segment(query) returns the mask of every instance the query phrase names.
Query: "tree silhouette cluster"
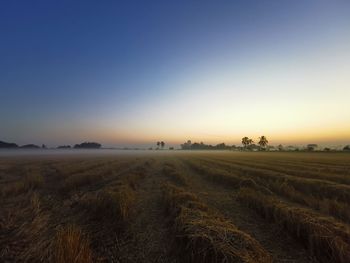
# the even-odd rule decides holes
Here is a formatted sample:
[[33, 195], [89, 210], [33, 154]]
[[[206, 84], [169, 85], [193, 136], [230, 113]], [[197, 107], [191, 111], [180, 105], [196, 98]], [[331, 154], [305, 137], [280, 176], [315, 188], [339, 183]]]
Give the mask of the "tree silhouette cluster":
[[34, 144], [28, 144], [20, 146], [19, 146], [15, 143], [11, 143], [0, 141], [0, 148], [11, 149], [18, 149], [16, 148], [25, 149], [38, 149], [41, 147]]
[[255, 145], [253, 140], [251, 138], [245, 137], [242, 138], [242, 144], [244, 148], [244, 149], [249, 150], [259, 149], [260, 150], [266, 150], [268, 143], [268, 141], [265, 135], [262, 136], [257, 139], [259, 139], [258, 144], [260, 146]]
[[19, 148], [28, 149], [39, 149], [41, 148], [37, 145], [33, 144], [26, 144], [28, 145], [24, 145]]
[[77, 144], [73, 147], [76, 149], [97, 149], [101, 148], [101, 144], [94, 142], [83, 142], [85, 143]]
[[159, 149], [161, 146], [161, 149], [164, 149], [165, 145], [165, 142], [163, 141], [159, 141], [155, 144], [157, 145], [157, 149]]
[[58, 146], [57, 149], [71, 149], [71, 146], [69, 145], [61, 145], [63, 146]]
[[184, 150], [219, 150], [232, 149], [237, 147], [235, 146], [229, 146], [224, 143], [221, 143], [213, 146], [213, 145], [204, 144], [203, 142], [198, 143], [196, 142], [193, 143], [189, 140], [183, 144], [181, 144], [181, 148]]
[[1, 141], [0, 142], [0, 148], [6, 148], [10, 149], [11, 148], [18, 148], [18, 145], [15, 143], [9, 143]]

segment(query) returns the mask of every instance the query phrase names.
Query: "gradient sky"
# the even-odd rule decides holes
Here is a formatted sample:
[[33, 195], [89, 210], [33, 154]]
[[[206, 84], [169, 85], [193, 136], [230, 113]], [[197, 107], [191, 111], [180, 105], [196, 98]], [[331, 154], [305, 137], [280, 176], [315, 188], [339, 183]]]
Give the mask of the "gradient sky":
[[350, 1], [297, 0], [255, 1], [126, 1], [22, 1], [10, 0], [0, 2], [0, 140], [20, 143], [45, 143], [51, 146], [76, 143], [87, 140], [98, 141], [107, 146], [146, 145], [162, 139], [169, 144], [177, 144], [189, 139], [211, 143], [239, 143], [243, 135], [255, 138], [265, 134], [272, 144], [284, 143], [289, 144], [313, 143], [336, 144], [350, 143]]

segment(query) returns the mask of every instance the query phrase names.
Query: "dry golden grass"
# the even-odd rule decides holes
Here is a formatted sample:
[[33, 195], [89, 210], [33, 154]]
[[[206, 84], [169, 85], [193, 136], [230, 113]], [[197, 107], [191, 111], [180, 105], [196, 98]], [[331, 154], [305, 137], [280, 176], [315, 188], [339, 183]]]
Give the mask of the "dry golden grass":
[[206, 205], [201, 202], [195, 195], [187, 192], [175, 186], [167, 185], [164, 191], [164, 197], [167, 207], [168, 214], [173, 222], [175, 234], [178, 239], [179, 248], [182, 254], [184, 261], [189, 262], [250, 262], [263, 263], [272, 262], [270, 256], [257, 241], [247, 234], [239, 230], [230, 222], [226, 220], [219, 215], [212, 213]]
[[73, 225], [69, 225], [64, 228], [59, 230], [56, 235], [55, 241], [53, 246], [52, 261], [54, 263], [88, 263], [93, 262], [93, 258], [92, 253], [90, 249], [90, 244], [88, 238], [84, 237], [81, 229]]
[[[268, 153], [172, 152], [172, 156], [164, 151], [159, 151], [151, 157], [143, 153], [138, 156], [97, 156], [29, 158], [21, 161], [6, 159], [0, 160], [0, 262], [153, 262], [158, 260], [164, 262], [269, 262], [273, 261], [310, 262], [310, 253], [321, 262], [348, 263], [350, 256], [350, 184], [350, 155], [342, 154], [292, 153]], [[164, 181], [174, 183], [163, 185]], [[308, 248], [309, 254], [301, 245]]]
[[68, 177], [62, 182], [61, 189], [63, 192], [67, 192], [76, 190], [80, 188], [81, 187], [93, 184], [93, 183], [98, 181], [101, 177], [102, 176], [98, 173], [94, 172], [87, 172], [85, 173], [72, 175]]
[[281, 225], [290, 233], [300, 239], [321, 262], [332, 262], [347, 263], [350, 257], [350, 234], [348, 226], [337, 222], [331, 218], [319, 215], [307, 209], [290, 205], [281, 201], [274, 197], [265, 195], [249, 188], [242, 188], [239, 193], [238, 198], [241, 202], [250, 207], [255, 209], [267, 219]]
[[301, 162], [297, 160], [285, 160], [281, 154], [280, 157], [273, 159], [267, 157], [261, 156], [258, 158], [250, 158], [249, 160], [243, 159], [227, 159], [215, 158], [207, 159], [207, 161], [214, 161], [216, 165], [220, 165], [222, 167], [226, 167], [230, 166], [233, 168], [246, 170], [246, 168], [254, 169], [276, 173], [280, 175], [290, 175], [302, 178], [327, 180], [331, 182], [342, 184], [350, 184], [350, 177], [345, 173], [349, 174], [349, 170], [345, 167], [341, 166], [341, 167], [336, 166], [336, 168], [333, 167], [333, 162], [330, 164], [325, 163], [321, 165], [319, 162], [316, 166], [310, 162]]
[[291, 185], [286, 182], [282, 183], [276, 182], [269, 182], [269, 188], [280, 195], [286, 197], [290, 200], [298, 203], [315, 209], [324, 213], [325, 214], [333, 216], [345, 222], [350, 222], [350, 207], [349, 203], [342, 201], [338, 201], [337, 199], [323, 198], [318, 198], [311, 193], [307, 192], [307, 193], [302, 192], [297, 190]]
[[30, 174], [25, 176], [24, 178], [17, 180], [17, 181], [2, 187], [1, 190], [1, 196], [14, 195], [18, 195], [24, 193], [25, 193], [31, 190], [35, 190], [40, 188], [43, 187], [44, 183], [44, 179], [42, 175], [41, 174], [33, 173], [35, 174]]
[[98, 219], [109, 220], [115, 221], [117, 223], [123, 222], [128, 219], [132, 207], [135, 201], [135, 192], [127, 185], [122, 185], [116, 189], [110, 190], [102, 190], [97, 193], [82, 200], [83, 205], [94, 217]]
[[176, 170], [176, 166], [174, 164], [170, 163], [165, 163], [164, 167], [163, 168], [163, 172], [166, 176], [170, 177], [173, 181], [180, 185], [184, 185], [182, 186], [188, 185], [188, 181], [186, 177], [182, 174]]
[[345, 201], [350, 193], [350, 187], [346, 185], [342, 185], [326, 182], [319, 180], [306, 179], [295, 177], [281, 177], [274, 175], [264, 175], [247, 173], [239, 176], [230, 173], [224, 169], [216, 166], [218, 165], [210, 166], [203, 162], [193, 161], [189, 161], [191, 167], [199, 173], [203, 174], [207, 177], [210, 175], [209, 179], [224, 184], [235, 187], [240, 186], [250, 187], [266, 194], [271, 194], [273, 192], [289, 199], [294, 202], [311, 207], [324, 213], [335, 217], [345, 222], [350, 222], [350, 207], [349, 202]]
[[[267, 184], [271, 184], [275, 183], [279, 185], [284, 183], [292, 186], [297, 190], [305, 194], [310, 194], [318, 198], [330, 198], [345, 202], [350, 202], [350, 186], [327, 181], [327, 180], [308, 178], [299, 177], [276, 172], [272, 170], [266, 170], [252, 167], [248, 164], [245, 165], [225, 164], [221, 162], [211, 161], [212, 162], [204, 161], [199, 161], [197, 160], [194, 162], [197, 167], [200, 166], [203, 171], [209, 170], [214, 171], [219, 174], [227, 174], [227, 173], [233, 177], [239, 177], [252, 178], [258, 183]], [[254, 167], [254, 159], [252, 158], [250, 161]]]
[[[5, 224], [0, 223], [0, 228], [3, 233], [11, 233], [5, 243], [1, 243], [3, 236], [0, 234], [0, 259], [4, 260], [4, 262], [43, 262], [47, 261], [48, 255], [47, 249], [50, 243], [50, 240], [41, 236], [47, 229], [49, 221], [49, 215], [42, 210], [42, 202], [39, 193], [35, 191], [35, 192], [30, 191], [24, 195], [21, 195], [23, 198], [14, 209], [7, 211]], [[13, 258], [16, 254], [16, 260]]]
[[243, 179], [233, 174], [230, 174], [220, 171], [209, 166], [204, 166], [199, 162], [192, 160], [188, 160], [187, 162], [190, 168], [204, 176], [208, 179], [214, 182], [222, 183], [228, 185], [232, 187], [238, 187], [240, 183]]

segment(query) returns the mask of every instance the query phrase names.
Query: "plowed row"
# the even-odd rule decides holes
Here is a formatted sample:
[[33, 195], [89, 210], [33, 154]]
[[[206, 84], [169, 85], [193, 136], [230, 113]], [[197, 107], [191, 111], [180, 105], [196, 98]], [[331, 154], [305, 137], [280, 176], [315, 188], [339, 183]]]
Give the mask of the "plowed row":
[[0, 160], [0, 262], [221, 262], [299, 262], [334, 262], [345, 263], [350, 262], [350, 155], [333, 153], [244, 153], [222, 152], [163, 152], [128, 155], [109, 155], [91, 154], [84, 156], [42, 156], [15, 158], [4, 158]]

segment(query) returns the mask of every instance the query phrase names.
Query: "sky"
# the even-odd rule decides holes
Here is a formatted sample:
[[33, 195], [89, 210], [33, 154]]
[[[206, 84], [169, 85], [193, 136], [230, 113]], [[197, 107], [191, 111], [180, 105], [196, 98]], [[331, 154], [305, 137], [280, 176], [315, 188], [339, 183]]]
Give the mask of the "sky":
[[45, 144], [52, 146], [96, 140], [106, 146], [153, 145], [161, 139], [169, 145], [176, 145], [188, 140], [215, 143], [239, 144], [243, 136], [255, 139], [264, 134], [272, 144], [294, 144], [315, 143], [331, 145], [350, 144], [350, 1], [296, 0], [255, 1], [251, 0], [233, 1], [80, 1], [14, 1], [0, 2], [0, 140], [9, 142]]

